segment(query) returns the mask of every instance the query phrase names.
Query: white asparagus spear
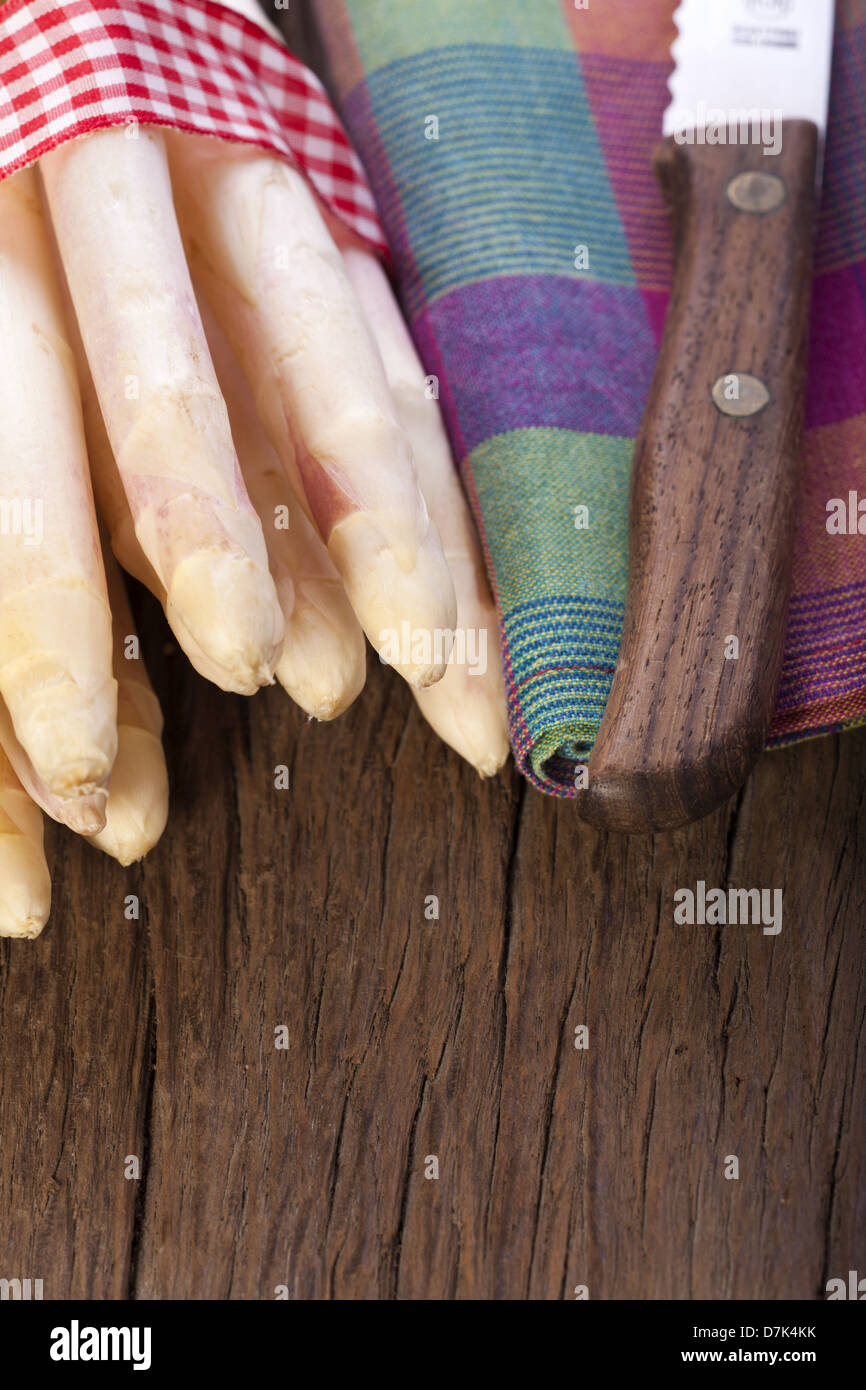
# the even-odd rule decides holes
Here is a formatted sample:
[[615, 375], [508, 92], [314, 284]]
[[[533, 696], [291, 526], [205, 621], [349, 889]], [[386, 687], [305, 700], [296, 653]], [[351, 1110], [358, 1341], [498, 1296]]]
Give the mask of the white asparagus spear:
[[140, 544], [166, 596], [166, 613], [179, 641], [200, 672], [224, 688], [250, 694], [270, 680], [282, 637], [282, 620], [259, 521], [245, 491], [197, 309], [175, 217], [162, 134], [149, 127], [130, 131], [114, 127], [65, 144], [42, 158], [40, 164], [59, 249], [106, 426]]
[[[88, 456], [99, 517], [111, 540], [111, 549], [125, 569], [148, 588], [165, 608], [167, 604], [166, 591], [154, 569], [145, 555], [137, 538], [132, 513], [110, 443], [66, 283], [62, 278], [61, 283], [69, 328], [69, 338], [77, 366]], [[202, 670], [209, 659], [187, 631], [184, 649], [197, 670]], [[58, 262], [59, 274], [63, 276], [62, 266]]]
[[[7, 711], [0, 702], [0, 739], [21, 781], [33, 800], [51, 817], [64, 824], [125, 865], [143, 857], [156, 844], [166, 825], [168, 810], [168, 780], [160, 737], [163, 725], [160, 707], [150, 684], [143, 659], [127, 660], [127, 638], [137, 636], [122, 576], [101, 531], [100, 540], [110, 600], [112, 623], [113, 668], [117, 681], [117, 750], [109, 787], [93, 797], [69, 801], [54, 797], [36, 774], [14, 734]], [[96, 493], [109, 512], [121, 507], [125, 516], [117, 527], [126, 540], [123, 557], [129, 561], [130, 570], [154, 587], [158, 597], [164, 597], [136, 541], [125, 496], [117, 472], [74, 320], [69, 317], [71, 306], [64, 298], [68, 334], [79, 371], [88, 451], [94, 478], [103, 480]]]
[[[504, 692], [498, 645], [498, 627], [475, 531], [458, 481], [439, 409], [426, 395], [424, 373], [381, 266], [326, 210], [321, 209], [329, 230], [344, 253], [346, 267], [380, 351], [401, 423], [411, 443], [425, 500], [442, 539], [456, 592], [459, 630], [486, 634], [488, 668], [484, 675], [469, 676], [468, 667], [451, 664], [443, 680], [415, 693], [421, 710], [439, 735], [487, 776], [497, 771], [506, 762], [508, 747]], [[225, 0], [229, 6], [274, 31], [254, 0]]]
[[[289, 694], [311, 717], [330, 720], [347, 708], [363, 686], [365, 675], [364, 638], [343, 590], [342, 583], [312, 523], [294, 494], [257, 418], [251, 392], [214, 317], [203, 299], [200, 304], [215, 367], [228, 409], [235, 447], [240, 457], [248, 490], [261, 518], [273, 577], [285, 623], [285, 636], [274, 673]], [[130, 511], [78, 332], [71, 334], [78, 367], [91, 471], [100, 515], [111, 536], [112, 549], [124, 567], [165, 603], [165, 591], [137, 541]], [[275, 528], [276, 507], [289, 507], [289, 531]], [[197, 667], [203, 658], [189, 645], [187, 649]]]
[[366, 651], [364, 635], [348, 601], [341, 578], [262, 429], [251, 392], [235, 356], [203, 296], [198, 298], [211, 354], [229, 414], [234, 439], [248, 491], [262, 521], [270, 562], [285, 621], [285, 638], [275, 674], [292, 699], [313, 718], [327, 721], [342, 713], [362, 690], [366, 675]]
[[37, 775], [29, 758], [16, 736], [10, 715], [4, 703], [0, 700], [0, 743], [15, 771], [17, 778], [33, 800], [48, 816], [79, 834], [88, 835], [98, 832], [105, 824], [108, 789], [105, 784], [88, 796], [63, 798], [52, 793], [42, 778]]
[[418, 486], [410, 448], [397, 419], [379, 358], [337, 252], [304, 177], [285, 163], [260, 152], [171, 131], [167, 137], [176, 201], [191, 264], [252, 386], [262, 424], [290, 477], [296, 463], [303, 491], [363, 628], [377, 649], [407, 622], [411, 631], [439, 637], [440, 658], [396, 660], [397, 669], [416, 687], [431, 684], [443, 675], [456, 614], [453, 588], [437, 535]]
[[98, 800], [116, 754], [116, 688], [111, 669], [110, 616], [89, 478], [78, 389], [34, 170], [28, 169], [0, 182], [0, 466], [0, 689], [19, 743], [48, 792], [61, 798]]
[[458, 477], [438, 405], [427, 389], [427, 378], [380, 261], [332, 219], [328, 222], [344, 257], [349, 277], [378, 345], [401, 424], [411, 442], [422, 490], [442, 540], [457, 597], [457, 635], [449, 668], [440, 683], [414, 693], [422, 713], [441, 738], [477, 768], [482, 777], [493, 775], [505, 764], [509, 749], [504, 688], [499, 648], [497, 616], [488, 585], [478, 538]]
[[[53, 795], [36, 773], [15, 735], [6, 706], [0, 700], [0, 741], [24, 789], [45, 813], [85, 837], [125, 865], [144, 856], [159, 838], [167, 820], [168, 800], [167, 774], [161, 745], [162, 717], [142, 660], [126, 660], [127, 638], [136, 634], [122, 577], [106, 542], [102, 547], [111, 603], [113, 634], [113, 664], [118, 686], [117, 715], [118, 748], [108, 792], [104, 787], [92, 797], [64, 800]], [[93, 432], [102, 455], [109, 451], [103, 428]], [[143, 571], [147, 568], [129, 523], [129, 531]]]
[[85, 837], [125, 866], [142, 857], [160, 840], [168, 815], [168, 781], [161, 741], [162, 717], [158, 701], [150, 685], [143, 659], [126, 658], [136, 631], [121, 575], [107, 547], [104, 553], [112, 611], [114, 635], [114, 666], [118, 687], [117, 721], [118, 747], [107, 796], [103, 789], [98, 797], [64, 800], [53, 795], [37, 776], [16, 737], [6, 708], [0, 701], [0, 743], [19, 781], [34, 802], [49, 816]]
[[114, 667], [118, 685], [118, 752], [111, 778], [104, 829], [90, 837], [90, 842], [125, 866], [145, 856], [159, 840], [167, 822], [169, 797], [168, 778], [161, 740], [163, 721], [159, 703], [150, 683], [141, 653], [124, 582], [118, 566], [106, 547], [105, 562], [113, 620]]
[[[273, 577], [285, 625], [285, 635], [274, 673], [289, 694], [310, 716], [321, 720], [334, 718], [353, 702], [365, 680], [365, 650], [363, 636], [345, 595], [341, 581], [311, 521], [290, 488], [283, 471], [260, 426], [251, 393], [212, 314], [206, 318], [209, 343], [229, 411], [235, 446], [240, 456], [249, 493], [261, 517]], [[145, 585], [165, 605], [166, 593], [136, 538], [131, 512], [109, 442], [80, 339], [72, 335], [78, 363], [91, 472], [100, 515], [111, 536], [111, 548], [125, 569]], [[289, 532], [275, 528], [276, 507], [287, 507], [290, 518]], [[186, 652], [199, 670], [203, 659], [190, 640]]]
[[0, 937], [32, 939], [39, 935], [48, 918], [51, 901], [51, 882], [43, 847], [43, 830], [41, 813], [21, 786], [9, 761], [0, 747]]

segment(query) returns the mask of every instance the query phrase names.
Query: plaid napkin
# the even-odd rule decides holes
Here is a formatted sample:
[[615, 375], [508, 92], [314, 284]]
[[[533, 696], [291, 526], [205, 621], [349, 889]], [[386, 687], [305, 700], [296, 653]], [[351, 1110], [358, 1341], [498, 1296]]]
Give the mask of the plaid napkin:
[[[620, 642], [627, 574], [627, 505], [632, 454], [665, 315], [671, 276], [671, 233], [650, 164], [668, 94], [675, 0], [595, 0], [581, 10], [570, 0], [317, 0], [317, 11], [347, 125], [366, 166], [393, 251], [404, 306], [427, 370], [440, 378], [440, 401], [481, 533], [501, 619], [511, 735], [518, 763], [535, 786], [557, 795], [574, 796], [574, 761], [588, 756], [604, 709]], [[866, 535], [828, 532], [828, 502], [866, 495], [866, 0], [840, 0], [812, 323], [806, 453], [784, 671], [769, 743], [776, 745], [866, 722]]]
[[9, 176], [65, 141], [105, 127], [147, 122], [254, 144], [295, 163], [305, 173], [329, 208], [378, 250], [385, 250], [382, 230], [365, 176], [318, 78], [254, 22], [210, 0], [11, 0], [0, 9], [0, 179]]

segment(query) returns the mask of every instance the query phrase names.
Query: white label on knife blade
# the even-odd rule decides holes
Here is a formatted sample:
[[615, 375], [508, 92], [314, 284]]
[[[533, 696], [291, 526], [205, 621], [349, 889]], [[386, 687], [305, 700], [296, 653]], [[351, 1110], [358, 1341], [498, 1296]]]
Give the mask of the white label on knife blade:
[[732, 40], [735, 45], [757, 46], [775, 48], [799, 48], [801, 41], [801, 35], [797, 30], [773, 28], [765, 26], [757, 26], [735, 25], [732, 31]]

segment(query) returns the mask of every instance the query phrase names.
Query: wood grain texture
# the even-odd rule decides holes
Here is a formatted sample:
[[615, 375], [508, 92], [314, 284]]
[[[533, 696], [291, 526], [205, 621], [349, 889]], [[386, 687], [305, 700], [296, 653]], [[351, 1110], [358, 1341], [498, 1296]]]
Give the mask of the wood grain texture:
[[50, 927], [23, 952], [16, 941], [0, 943], [0, 1278], [43, 1279], [44, 1298], [127, 1298], [133, 1269], [139, 1184], [124, 1178], [126, 1156], [145, 1157], [150, 1069], [152, 1062], [153, 997], [144, 924], [124, 917], [125, 897], [141, 893], [142, 869], [123, 870], [49, 822], [45, 841], [54, 889]]
[[[222, 695], [189, 671], [152, 599], [135, 591], [143, 649], [165, 710], [173, 802], [169, 833], [143, 866], [124, 872], [59, 829], [49, 835], [56, 908], [40, 941], [0, 945], [0, 1277], [43, 1278], [45, 1298], [268, 1298], [284, 1283], [294, 1299], [568, 1299], [584, 1283], [593, 1298], [821, 1298], [827, 1279], [863, 1266], [866, 1207], [864, 1115], [866, 730], [763, 756], [737, 802], [674, 834], [626, 838], [583, 826], [570, 805], [539, 797], [513, 771], [484, 784], [428, 731], [400, 680], [371, 660], [368, 690], [335, 726], [310, 725], [276, 688], [249, 701]], [[672, 894], [697, 882], [783, 888], [784, 929], [773, 939], [754, 927], [675, 927]], [[122, 1178], [125, 1154], [144, 1157], [140, 1183]], [[125, 894], [141, 894], [141, 923], [123, 920]], [[722, 1178], [728, 1153], [740, 1156], [740, 1180]], [[274, 789], [274, 766], [290, 767], [290, 790]], [[288, 1024], [289, 1050], [275, 1049], [274, 1027]], [[576, 1026], [589, 1026], [589, 1050], [574, 1049]], [[425, 898], [439, 896], [439, 920], [425, 918]], [[427, 1156], [439, 1157], [439, 1180], [424, 1178]]]
[[[781, 673], [801, 454], [806, 351], [810, 299], [817, 129], [807, 121], [784, 122], [781, 153], [771, 158], [757, 145], [680, 145], [672, 138], [661, 145], [656, 166], [672, 209], [676, 244], [674, 285], [661, 348], [635, 449], [629, 524], [629, 572], [624, 629], [613, 685], [589, 766], [589, 785], [579, 799], [579, 813], [597, 825], [632, 833], [676, 827], [716, 809], [740, 787], [766, 741]], [[769, 403], [756, 415], [741, 419], [722, 413], [710, 396], [714, 382], [740, 374], [756, 376], [769, 392]], [[740, 211], [726, 194], [733, 177], [747, 172], [782, 180], [786, 196], [780, 207], [765, 213]]]
[[[293, 1298], [571, 1298], [580, 1283], [596, 1298], [819, 1298], [827, 1279], [861, 1266], [866, 1213], [863, 1130], [866, 973], [863, 958], [866, 730], [764, 756], [736, 804], [673, 834], [631, 839], [589, 829], [563, 804], [537, 796], [512, 772], [486, 785], [433, 738], [395, 675], [371, 663], [369, 690], [334, 727], [307, 723], [276, 688], [250, 701], [222, 695], [190, 672], [150, 600], [138, 597], [144, 644], [168, 720], [174, 815], [166, 840], [140, 869], [125, 874], [60, 832], [51, 836], [58, 902], [41, 941], [2, 945], [0, 1127], [4, 1277], [43, 1277], [47, 1296], [269, 1299], [284, 1284]], [[784, 923], [776, 939], [756, 927], [683, 927], [673, 924], [673, 893], [697, 882], [783, 888]], [[141, 892], [142, 924], [122, 922], [123, 895]], [[141, 1183], [122, 1179], [123, 1155], [144, 1155]], [[276, 764], [290, 767], [290, 790], [274, 789]], [[722, 1176], [728, 1154], [740, 1158], [739, 1181]], [[289, 1050], [276, 1050], [274, 1027], [288, 1024]], [[576, 1026], [589, 1026], [589, 1050], [574, 1049]], [[439, 920], [425, 918], [425, 898], [439, 897]], [[424, 1177], [429, 1155], [439, 1158], [439, 1180]]]

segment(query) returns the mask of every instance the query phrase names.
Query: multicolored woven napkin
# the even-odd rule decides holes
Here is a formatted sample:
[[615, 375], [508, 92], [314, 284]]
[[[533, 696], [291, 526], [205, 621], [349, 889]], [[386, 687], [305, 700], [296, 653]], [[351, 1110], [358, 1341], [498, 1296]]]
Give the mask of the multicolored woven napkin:
[[[671, 273], [671, 234], [650, 163], [668, 93], [674, 0], [592, 0], [589, 9], [561, 0], [316, 0], [346, 123], [367, 168], [393, 250], [404, 305], [427, 369], [440, 378], [440, 399], [482, 537], [501, 617], [512, 741], [519, 764], [536, 787], [561, 796], [573, 795], [574, 760], [587, 757], [604, 710], [620, 640], [627, 572], [627, 508], [631, 459], [666, 309]], [[866, 0], [840, 0], [812, 323], [806, 454], [784, 672], [769, 742], [779, 744], [866, 722], [866, 535], [828, 532], [828, 502], [866, 499]]]

